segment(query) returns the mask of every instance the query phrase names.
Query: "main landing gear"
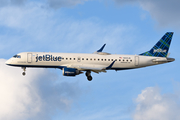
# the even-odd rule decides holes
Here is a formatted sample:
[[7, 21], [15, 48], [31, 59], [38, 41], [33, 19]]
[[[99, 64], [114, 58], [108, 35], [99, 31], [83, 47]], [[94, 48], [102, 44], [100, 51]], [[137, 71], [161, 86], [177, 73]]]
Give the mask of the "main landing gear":
[[22, 68], [24, 72], [22, 74], [24, 77], [26, 75], [25, 70], [26, 72], [26, 67], [22, 67]]
[[86, 71], [86, 73], [85, 73], [87, 77], [87, 78], [90, 82], [92, 80], [91, 71]]

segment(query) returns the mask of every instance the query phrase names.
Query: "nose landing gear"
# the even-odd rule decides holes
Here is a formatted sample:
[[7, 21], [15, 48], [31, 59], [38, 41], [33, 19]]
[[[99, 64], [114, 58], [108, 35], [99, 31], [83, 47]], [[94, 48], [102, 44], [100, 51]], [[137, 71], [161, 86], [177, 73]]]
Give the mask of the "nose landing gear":
[[22, 67], [22, 68], [24, 72], [22, 74], [24, 77], [26, 75], [25, 70], [26, 72], [26, 67]]
[[88, 80], [91, 81], [92, 80], [91, 71], [86, 71], [86, 75]]

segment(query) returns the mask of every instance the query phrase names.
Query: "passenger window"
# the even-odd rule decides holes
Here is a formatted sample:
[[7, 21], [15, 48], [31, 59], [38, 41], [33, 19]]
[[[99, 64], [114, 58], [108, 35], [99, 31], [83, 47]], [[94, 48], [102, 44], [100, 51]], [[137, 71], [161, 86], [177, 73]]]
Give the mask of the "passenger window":
[[68, 60], [68, 58], [65, 59]]
[[96, 61], [96, 59], [93, 60]]
[[98, 61], [100, 60], [99, 58]]
[[110, 59], [107, 60], [110, 61]]
[[117, 59], [114, 60], [117, 61]]
[[92, 60], [92, 59], [93, 58], [89, 59]]
[[102, 59], [101, 59], [102, 61], [104, 60]]
[[61, 59], [64, 60], [64, 58]]
[[133, 61], [131, 60], [130, 60], [131, 62]]
[[71, 58], [70, 59], [71, 61]]
[[84, 58], [81, 59], [84, 60]]
[[107, 60], [105, 59], [104, 59], [105, 61]]
[[126, 60], [127, 62], [129, 61], [127, 60]]
[[75, 61], [75, 58], [74, 59]]
[[118, 60], [121, 61], [121, 59]]
[[112, 59], [111, 59], [112, 61], [114, 60]]

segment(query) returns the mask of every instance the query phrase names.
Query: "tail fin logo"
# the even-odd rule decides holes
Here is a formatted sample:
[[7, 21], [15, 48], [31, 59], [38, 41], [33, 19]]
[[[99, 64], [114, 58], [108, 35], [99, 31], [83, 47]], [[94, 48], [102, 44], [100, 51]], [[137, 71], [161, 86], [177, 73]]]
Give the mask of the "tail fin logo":
[[162, 57], [167, 57], [169, 48], [170, 46], [173, 34], [173, 32], [167, 32], [154, 46], [153, 48], [148, 51], [141, 54], [139, 55], [147, 56]]
[[166, 53], [168, 51], [166, 50], [158, 49], [154, 49], [153, 53], [157, 53], [155, 52], [162, 53]]

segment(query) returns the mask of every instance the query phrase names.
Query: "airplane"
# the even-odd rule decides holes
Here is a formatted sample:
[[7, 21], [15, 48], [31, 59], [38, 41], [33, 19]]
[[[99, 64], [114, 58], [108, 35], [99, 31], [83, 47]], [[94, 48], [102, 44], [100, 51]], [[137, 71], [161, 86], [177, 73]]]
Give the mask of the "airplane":
[[176, 59], [172, 58], [169, 58], [169, 53], [168, 53], [172, 38], [173, 34], [173, 32], [167, 32], [154, 46], [153, 48], [146, 52], [136, 55], [131, 55], [113, 54], [102, 52], [106, 44], [103, 45], [100, 49], [95, 52], [91, 54], [77, 53], [63, 53], [41, 52], [24, 52], [14, 55], [13, 57], [6, 61], [6, 64], [10, 66], [22, 67], [23, 71], [23, 75], [27, 74], [25, 72], [27, 67], [42, 68], [57, 68], [61, 69], [64, 76], [75, 76], [83, 73], [84, 71], [88, 80], [91, 81], [92, 79], [91, 72], [99, 73], [101, 72], [105, 72], [108, 70], [123, 70], [132, 69], [161, 64], [165, 63], [172, 62]]

